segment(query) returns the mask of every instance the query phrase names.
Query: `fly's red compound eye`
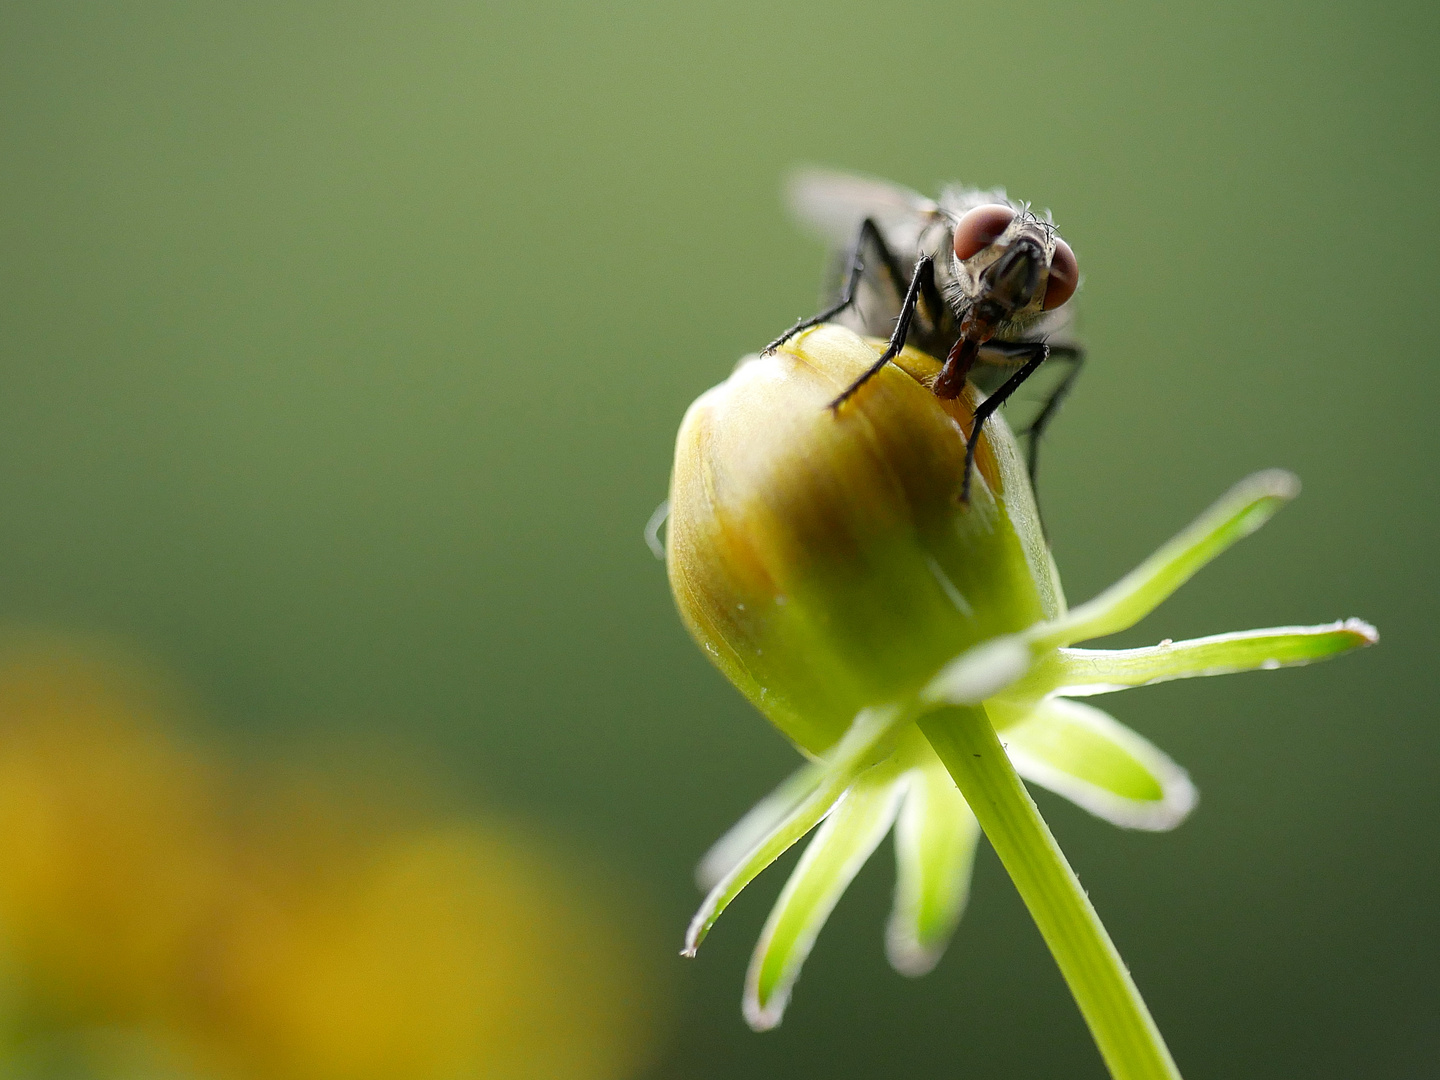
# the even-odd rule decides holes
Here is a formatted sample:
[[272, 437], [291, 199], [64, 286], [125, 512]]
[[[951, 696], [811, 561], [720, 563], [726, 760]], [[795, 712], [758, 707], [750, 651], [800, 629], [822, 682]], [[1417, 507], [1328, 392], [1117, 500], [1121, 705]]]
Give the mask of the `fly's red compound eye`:
[[1006, 229], [1017, 214], [1013, 208], [997, 204], [988, 204], [976, 207], [965, 213], [955, 227], [953, 242], [956, 257], [963, 261], [968, 259], [995, 241]]
[[1042, 309], [1049, 311], [1062, 305], [1075, 293], [1079, 280], [1078, 263], [1074, 252], [1064, 240], [1056, 238]]

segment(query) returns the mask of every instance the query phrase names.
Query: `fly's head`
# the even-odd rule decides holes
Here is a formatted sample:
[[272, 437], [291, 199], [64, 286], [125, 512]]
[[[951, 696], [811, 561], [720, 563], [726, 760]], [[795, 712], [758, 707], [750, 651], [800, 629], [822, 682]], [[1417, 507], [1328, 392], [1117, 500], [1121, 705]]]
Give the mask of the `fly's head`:
[[951, 299], [962, 319], [962, 334], [984, 341], [1007, 323], [1027, 323], [1067, 302], [1079, 283], [1078, 264], [1072, 249], [1058, 235], [1053, 225], [1024, 209], [997, 203], [986, 203], [967, 210], [955, 223], [952, 239], [954, 293]]

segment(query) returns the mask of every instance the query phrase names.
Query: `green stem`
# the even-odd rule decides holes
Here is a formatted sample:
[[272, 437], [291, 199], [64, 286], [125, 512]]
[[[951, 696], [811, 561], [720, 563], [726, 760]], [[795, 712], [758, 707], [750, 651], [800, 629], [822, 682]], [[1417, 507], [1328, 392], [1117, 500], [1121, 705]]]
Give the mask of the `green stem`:
[[918, 723], [968, 802], [1026, 904], [1074, 996], [1114, 1080], [1179, 1080], [1180, 1074], [1134, 982], [1078, 880], [1010, 762], [983, 707], [948, 707], [927, 715]]

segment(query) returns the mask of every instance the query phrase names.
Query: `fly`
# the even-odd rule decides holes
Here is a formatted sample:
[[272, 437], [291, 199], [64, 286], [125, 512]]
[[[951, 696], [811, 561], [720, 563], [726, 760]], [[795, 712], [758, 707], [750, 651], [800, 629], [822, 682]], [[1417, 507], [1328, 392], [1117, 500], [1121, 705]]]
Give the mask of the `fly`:
[[844, 253], [835, 301], [815, 316], [799, 321], [764, 350], [771, 352], [801, 330], [833, 319], [864, 335], [890, 339], [880, 359], [828, 405], [835, 413], [909, 343], [945, 361], [931, 388], [940, 398], [956, 398], [969, 380], [990, 394], [975, 409], [972, 435], [967, 441], [961, 496], [967, 502], [979, 433], [986, 420], [1048, 360], [1065, 362], [1064, 372], [1022, 434], [1027, 439], [1029, 478], [1036, 483], [1038, 442], [1079, 373], [1085, 352], [1069, 336], [1073, 310], [1065, 306], [1079, 284], [1078, 261], [1047, 215], [1042, 219], [1000, 191], [948, 186], [935, 201], [895, 184], [837, 172], [804, 169], [791, 179], [790, 200], [794, 214]]

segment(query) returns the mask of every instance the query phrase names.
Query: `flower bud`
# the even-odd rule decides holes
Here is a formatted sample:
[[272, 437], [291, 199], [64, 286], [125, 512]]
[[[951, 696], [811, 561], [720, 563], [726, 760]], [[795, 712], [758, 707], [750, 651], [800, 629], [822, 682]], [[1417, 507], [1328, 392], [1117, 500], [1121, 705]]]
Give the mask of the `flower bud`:
[[939, 400], [928, 388], [942, 365], [925, 354], [907, 348], [837, 410], [826, 407], [876, 360], [882, 346], [828, 324], [798, 336], [772, 355], [747, 357], [726, 381], [702, 395], [688, 410], [679, 433], [671, 485], [667, 553], [669, 580], [684, 621], [706, 653], [766, 716], [805, 751], [818, 755], [837, 741], [862, 708], [908, 699], [951, 658], [982, 641], [1058, 615], [1065, 608], [1021, 457], [1004, 422], [995, 415], [983, 427], [968, 504], [961, 502], [964, 457], [975, 404], [973, 389], [955, 400]]

